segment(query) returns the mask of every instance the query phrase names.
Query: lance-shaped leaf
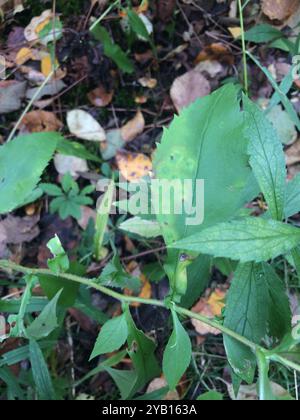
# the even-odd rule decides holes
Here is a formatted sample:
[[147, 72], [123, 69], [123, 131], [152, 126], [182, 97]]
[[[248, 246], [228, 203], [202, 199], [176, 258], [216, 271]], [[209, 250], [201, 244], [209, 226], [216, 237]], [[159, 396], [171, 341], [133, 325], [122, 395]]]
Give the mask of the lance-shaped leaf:
[[287, 183], [286, 190], [286, 198], [285, 209], [284, 214], [285, 212], [285, 218], [288, 218], [295, 215], [296, 214], [300, 211], [300, 174], [296, 175], [292, 180]]
[[128, 335], [128, 330], [126, 318], [124, 314], [106, 322], [102, 328], [96, 342], [90, 359], [92, 359], [100, 355], [107, 353], [111, 353], [114, 351], [119, 350], [121, 346], [125, 343]]
[[0, 214], [7, 213], [24, 204], [35, 188], [40, 179], [41, 175], [54, 153], [58, 142], [62, 137], [56, 133], [37, 133], [19, 137], [0, 147]]
[[[271, 266], [265, 263], [261, 264], [247, 263], [249, 264], [240, 264], [237, 269], [227, 298], [227, 303], [225, 311], [225, 320], [224, 325], [228, 328], [245, 337], [254, 343], [261, 344], [261, 341], [267, 337], [275, 343], [283, 338], [291, 329], [291, 312], [288, 299], [283, 282], [277, 275]], [[225, 335], [224, 340], [226, 350], [229, 361], [236, 374], [249, 383], [253, 383], [256, 365], [256, 358], [254, 353], [247, 347], [238, 342], [232, 338]]]
[[263, 113], [255, 104], [245, 97], [244, 100], [244, 108], [246, 112], [245, 121], [245, 133], [249, 140], [249, 145], [250, 163], [257, 180], [269, 206], [270, 212], [273, 219], [282, 221], [284, 214], [286, 176], [286, 167], [282, 144], [279, 138], [276, 130], [268, 120]]
[[300, 229], [278, 221], [252, 217], [230, 222], [218, 224], [199, 233], [175, 243], [171, 247], [188, 251], [193, 251], [218, 257], [224, 257], [243, 262], [263, 262], [277, 257], [290, 251], [300, 243]]
[[164, 353], [163, 360], [163, 371], [166, 378], [169, 386], [171, 390], [175, 389], [178, 383], [188, 367], [190, 363], [192, 354], [192, 350], [190, 338], [179, 320], [177, 315], [175, 311], [172, 311], [173, 321], [173, 331], [166, 348]]
[[147, 383], [160, 374], [160, 369], [154, 354], [156, 347], [154, 341], [145, 335], [143, 331], [139, 330], [136, 326], [131, 315], [128, 307], [125, 312], [127, 321], [128, 331], [128, 353], [133, 363], [134, 369], [136, 373], [136, 381], [131, 382], [129, 395], [132, 396], [138, 391]]
[[[244, 134], [244, 115], [240, 108], [239, 97], [239, 88], [229, 84], [210, 95], [197, 101], [181, 113], [179, 117], [175, 117], [169, 129], [165, 129], [162, 141], [158, 146], [154, 161], [154, 168], [157, 179], [172, 182], [177, 181], [182, 187], [187, 179], [191, 182], [190, 194], [187, 188], [184, 195], [170, 193], [169, 197], [161, 191], [160, 197], [153, 188], [153, 201], [156, 208], [158, 221], [161, 225], [165, 241], [169, 244], [176, 240], [186, 237], [207, 227], [230, 219], [251, 196], [251, 192], [246, 198], [245, 193], [251, 174], [251, 170], [248, 163], [248, 141]], [[171, 203], [171, 209], [184, 204], [183, 211], [178, 214], [164, 214], [160, 210], [162, 198], [169, 199]], [[196, 221], [196, 212], [192, 213], [191, 204], [199, 210], [204, 204], [204, 223], [199, 213]], [[204, 180], [204, 197], [201, 196], [201, 189], [200, 180]], [[186, 223], [187, 218], [194, 217], [194, 225]]]

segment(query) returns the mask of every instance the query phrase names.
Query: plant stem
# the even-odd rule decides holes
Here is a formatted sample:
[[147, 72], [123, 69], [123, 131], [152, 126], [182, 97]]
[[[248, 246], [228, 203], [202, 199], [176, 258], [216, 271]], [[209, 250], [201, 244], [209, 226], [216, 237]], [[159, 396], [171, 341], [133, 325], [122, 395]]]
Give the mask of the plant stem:
[[[147, 299], [131, 296], [127, 296], [114, 291], [104, 286], [98, 284], [89, 279], [66, 273], [58, 274], [57, 275], [46, 269], [37, 269], [24, 267], [7, 260], [0, 260], [0, 267], [4, 270], [10, 271], [10, 270], [25, 274], [38, 275], [48, 275], [71, 281], [96, 289], [104, 294], [122, 302], [133, 303], [138, 303], [168, 308], [164, 301], [152, 299]], [[261, 347], [242, 336], [227, 328], [221, 324], [200, 314], [195, 313], [180, 306], [174, 305], [173, 308], [177, 313], [202, 322], [218, 330], [231, 337], [255, 351]]]
[[93, 31], [98, 24], [109, 14], [112, 9], [120, 3], [120, 0], [116, 0], [113, 4], [111, 4], [101, 16], [90, 26], [89, 30], [92, 31]]
[[243, 11], [242, 0], [238, 0], [238, 2], [240, 18], [241, 32], [242, 32], [241, 37], [242, 41], [243, 57], [244, 77], [244, 87], [246, 95], [248, 96], [249, 92], [248, 74], [247, 59], [246, 49], [245, 32], [243, 13]]
[[23, 119], [27, 113], [30, 109], [36, 99], [39, 95], [42, 90], [53, 76], [55, 72], [55, 70], [53, 70], [47, 77], [37, 90], [22, 113], [14, 127], [9, 136], [7, 140], [7, 142], [10, 142], [14, 137]]
[[[104, 294], [122, 302], [133, 303], [139, 303], [169, 309], [169, 305], [163, 301], [152, 299], [146, 299], [138, 297], [124, 295], [114, 291], [104, 286], [98, 284], [90, 279], [66, 273], [56, 274], [47, 269], [40, 269], [28, 268], [7, 260], [0, 260], [0, 268], [6, 271], [13, 271], [30, 275], [48, 275], [78, 283], [102, 292]], [[218, 322], [208, 318], [198, 313], [193, 312], [187, 309], [174, 304], [172, 307], [178, 314], [203, 322], [203, 323], [220, 331], [224, 334], [234, 339], [238, 342], [250, 348], [256, 355], [258, 359], [258, 363], [262, 362], [262, 358], [267, 362], [271, 361], [279, 363], [292, 370], [300, 372], [300, 366], [280, 355], [267, 350], [228, 328]]]

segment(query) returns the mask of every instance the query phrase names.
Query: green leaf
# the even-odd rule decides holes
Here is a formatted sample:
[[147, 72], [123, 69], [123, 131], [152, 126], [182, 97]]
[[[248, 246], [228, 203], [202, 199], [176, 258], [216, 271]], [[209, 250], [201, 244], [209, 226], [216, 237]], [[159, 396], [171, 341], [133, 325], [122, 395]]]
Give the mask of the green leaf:
[[18, 382], [17, 378], [8, 367], [3, 367], [1, 368], [0, 369], [0, 378], [7, 386], [7, 395], [9, 400], [24, 400], [24, 394]]
[[120, 288], [128, 288], [135, 292], [139, 292], [141, 283], [139, 279], [127, 273], [123, 268], [120, 261], [119, 257], [116, 255], [105, 267], [102, 272], [98, 280], [101, 284], [109, 287]]
[[295, 127], [293, 122], [287, 112], [283, 109], [281, 105], [278, 105], [273, 107], [270, 111], [266, 113], [267, 118], [272, 124], [276, 130], [279, 138], [284, 145], [290, 145], [296, 141], [297, 137], [297, 131]]
[[120, 224], [119, 229], [120, 229], [126, 232], [133, 233], [148, 239], [153, 238], [155, 238], [161, 235], [161, 230], [160, 226], [158, 222], [149, 220], [145, 220], [139, 217], [133, 217], [124, 222]]
[[97, 260], [101, 260], [102, 249], [103, 245], [104, 237], [106, 231], [113, 202], [115, 191], [115, 184], [113, 180], [111, 180], [107, 190], [101, 198], [101, 203], [97, 205], [97, 215], [95, 229], [96, 230], [94, 243], [95, 249], [95, 255]]
[[119, 370], [108, 367], [105, 370], [107, 371], [114, 381], [118, 387], [120, 391], [122, 400], [125, 400], [131, 397], [132, 384], [136, 383], [137, 377], [137, 373], [133, 370]]
[[53, 254], [54, 258], [48, 260], [48, 265], [51, 271], [55, 274], [60, 274], [61, 272], [65, 272], [69, 270], [70, 265], [68, 257], [65, 252], [60, 241], [60, 240], [56, 234], [55, 237], [48, 242], [47, 246], [51, 252]]
[[26, 331], [28, 338], [38, 340], [46, 337], [53, 331], [58, 327], [57, 313], [57, 304], [63, 290], [60, 290], [50, 302], [46, 306], [40, 314], [29, 326]]
[[[288, 299], [284, 285], [271, 266], [265, 263], [261, 264], [250, 264], [240, 264], [237, 269], [230, 289], [227, 298], [224, 325], [228, 328], [257, 344], [261, 344], [262, 340], [268, 337], [275, 343], [282, 339], [291, 329], [291, 312]], [[229, 362], [236, 374], [249, 383], [253, 383], [256, 365], [256, 358], [253, 352], [247, 347], [232, 338], [225, 335], [224, 342]]]
[[130, 74], [134, 71], [134, 67], [131, 61], [120, 47], [120, 46], [114, 43], [111, 38], [110, 35], [106, 29], [98, 24], [97, 26], [93, 28], [92, 32], [94, 36], [97, 40], [102, 42], [104, 49], [104, 53], [107, 57], [111, 58], [122, 71], [126, 73], [130, 73]]
[[59, 142], [57, 146], [57, 151], [61, 154], [69, 156], [74, 156], [79, 158], [88, 160], [93, 161], [99, 163], [101, 162], [101, 159], [96, 156], [92, 153], [88, 151], [88, 150], [83, 144], [62, 138]]
[[[184, 198], [171, 192], [168, 199], [172, 209], [183, 206], [182, 214], [164, 214], [159, 207], [166, 196], [161, 190], [158, 196], [154, 183], [152, 190], [152, 196], [157, 216], [166, 244], [169, 245], [173, 242], [189, 236], [217, 223], [231, 219], [245, 203], [255, 197], [257, 191], [251, 191], [253, 180], [253, 175], [249, 166], [247, 153], [248, 141], [244, 134], [244, 114], [241, 110], [239, 95], [240, 89], [232, 84], [227, 85], [208, 96], [197, 101], [182, 111], [179, 117], [175, 116], [174, 120], [169, 128], [165, 129], [161, 144], [158, 145], [154, 160], [154, 171], [158, 180], [170, 181], [171, 186], [175, 179], [183, 185], [186, 180], [191, 180], [191, 194], [185, 194]], [[168, 274], [172, 288], [176, 283], [175, 278], [180, 259], [180, 251], [169, 251], [169, 260], [173, 262], [173, 267], [169, 269]], [[201, 180], [204, 180], [204, 198], [201, 194]], [[204, 204], [204, 222], [201, 216], [201, 208]], [[197, 211], [191, 211], [191, 204]], [[215, 204], [218, 196], [218, 205]], [[178, 294], [175, 289], [174, 295]]]
[[38, 186], [43, 190], [43, 192], [49, 195], [50, 196], [58, 197], [63, 195], [61, 188], [54, 184], [48, 183], [42, 183]]
[[173, 323], [173, 331], [169, 340], [163, 356], [163, 371], [169, 386], [171, 390], [174, 390], [188, 367], [190, 363], [192, 354], [192, 350], [190, 338], [179, 320], [177, 315], [175, 311], [172, 311]]
[[260, 64], [259, 60], [258, 60], [248, 51], [247, 50], [247, 54], [257, 66], [258, 66], [268, 79], [275, 91], [278, 95], [284, 107], [288, 113], [298, 130], [300, 130], [300, 122], [299, 117], [293, 105], [287, 96], [285, 92], [282, 91], [276, 82], [274, 78], [268, 69]]
[[[62, 289], [62, 292], [58, 302], [60, 306], [68, 307], [72, 307], [74, 305], [76, 298], [78, 294], [79, 284], [56, 276], [48, 275], [39, 275], [39, 281], [42, 288], [45, 294], [49, 300], [53, 299], [58, 292]], [[83, 276], [86, 274], [86, 267], [78, 262], [71, 262], [69, 270], [67, 272], [74, 275]]]
[[[284, 38], [284, 34], [280, 31], [274, 27], [268, 24], [261, 24], [255, 26], [246, 32], [245, 33], [245, 37], [246, 41], [257, 43], [265, 43], [272, 42], [279, 39]], [[288, 40], [284, 40], [287, 42], [288, 44]]]
[[300, 187], [300, 174], [297, 174], [292, 180], [287, 183], [286, 190], [286, 200], [284, 212], [286, 218], [293, 216], [299, 212], [300, 212], [300, 193], [299, 195]]
[[127, 11], [127, 15], [129, 20], [129, 24], [133, 32], [144, 40], [147, 41], [152, 44], [152, 39], [148, 32], [147, 28], [144, 23], [143, 21], [135, 11], [130, 9]]
[[39, 399], [44, 400], [55, 400], [55, 393], [48, 368], [42, 352], [37, 342], [33, 340], [30, 340], [29, 345], [29, 350], [31, 367], [34, 381], [36, 386], [36, 390], [39, 396]]
[[200, 395], [197, 399], [197, 400], [202, 401], [223, 401], [224, 397], [223, 394], [220, 393], [215, 391], [210, 391]]
[[205, 230], [197, 234], [179, 241], [170, 246], [179, 249], [183, 249], [187, 251], [193, 251], [210, 255], [217, 257], [224, 257], [243, 262], [248, 262], [253, 261], [260, 262], [270, 260], [288, 252], [300, 243], [300, 229], [294, 227], [277, 221], [251, 217], [226, 223], [219, 224]]
[[249, 139], [249, 145], [250, 163], [257, 180], [269, 206], [270, 212], [273, 219], [282, 221], [283, 217], [285, 198], [286, 170], [285, 158], [282, 145], [276, 130], [264, 115], [262, 111], [252, 102], [246, 97], [244, 97], [244, 109], [246, 113], [246, 122], [245, 134]]
[[131, 389], [129, 395], [132, 396], [154, 378], [159, 376], [161, 371], [157, 362], [155, 355], [156, 346], [153, 340], [149, 338], [140, 330], [136, 326], [133, 320], [128, 307], [127, 307], [125, 312], [128, 326], [128, 353], [132, 361], [136, 374], [136, 378], [135, 382], [132, 382]]
[[56, 146], [61, 137], [58, 133], [37, 133], [18, 137], [10, 142], [0, 147], [0, 214], [9, 212], [22, 205], [35, 188], [39, 181], [42, 173], [55, 152]]
[[[247, 201], [244, 193], [251, 175], [247, 156], [248, 141], [244, 134], [244, 115], [241, 111], [238, 96], [240, 89], [231, 84], [229, 84], [210, 95], [197, 101], [189, 107], [183, 110], [179, 117], [175, 116], [174, 120], [169, 128], [165, 129], [161, 144], [158, 145], [154, 160], [154, 170], [158, 179], [172, 181], [178, 178], [182, 183], [186, 180], [192, 180], [192, 191], [196, 190], [196, 180], [204, 180], [205, 185], [204, 198], [204, 222], [188, 226], [185, 219], [192, 216], [186, 211], [181, 214], [163, 214], [159, 210], [157, 217], [167, 244], [200, 231], [207, 227], [232, 218], [235, 214]], [[172, 204], [177, 204], [176, 199], [182, 201], [182, 197], [170, 196]], [[197, 197], [193, 196], [191, 200], [195, 206]], [[218, 197], [218, 206], [216, 206], [216, 197]], [[199, 207], [203, 202], [197, 203]]]
[[120, 349], [127, 339], [128, 335], [128, 330], [126, 318], [124, 314], [120, 316], [112, 319], [105, 323], [101, 329], [100, 333], [95, 344], [93, 351], [91, 355], [90, 360], [100, 355], [113, 352]]

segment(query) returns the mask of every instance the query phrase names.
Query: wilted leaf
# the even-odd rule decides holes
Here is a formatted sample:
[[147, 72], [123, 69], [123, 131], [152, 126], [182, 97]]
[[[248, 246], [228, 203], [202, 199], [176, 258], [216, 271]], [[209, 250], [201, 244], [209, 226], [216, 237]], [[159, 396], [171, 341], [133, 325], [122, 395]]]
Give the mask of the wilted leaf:
[[[201, 298], [199, 302], [193, 307], [192, 311], [196, 313], [200, 313], [200, 314], [212, 319], [217, 316], [221, 316], [222, 310], [225, 306], [224, 299], [225, 301], [226, 292], [221, 289], [216, 289], [210, 296], [205, 298]], [[218, 330], [205, 324], [193, 318], [192, 323], [197, 332], [201, 335], [205, 335], [209, 334], [218, 335], [222, 333]]]
[[89, 100], [94, 106], [99, 107], [105, 107], [110, 104], [113, 98], [114, 92], [114, 91], [109, 92], [105, 89], [103, 85], [100, 85], [100, 86], [88, 93], [88, 96], [87, 94]]
[[19, 110], [21, 107], [21, 100], [24, 98], [27, 84], [26, 82], [8, 81], [0, 81], [0, 113], [7, 113]]
[[73, 156], [69, 156], [60, 154], [56, 154], [54, 158], [54, 164], [56, 169], [59, 174], [63, 175], [69, 173], [73, 176], [78, 176], [78, 173], [83, 172], [87, 172], [88, 168], [86, 160]]
[[269, 19], [274, 20], [283, 21], [288, 18], [296, 11], [299, 4], [299, 0], [262, 0], [262, 10], [263, 12]]
[[32, 19], [29, 25], [25, 28], [24, 33], [25, 37], [28, 42], [36, 42], [38, 41], [44, 45], [46, 45], [55, 39], [59, 39], [61, 35], [61, 24], [58, 17], [53, 14], [52, 10], [49, 9], [44, 11], [41, 15]]
[[142, 154], [123, 153], [119, 152], [116, 157], [116, 161], [120, 172], [125, 179], [130, 182], [135, 182], [148, 175], [152, 169], [152, 163], [150, 159], [146, 155]]
[[100, 142], [106, 140], [106, 135], [104, 130], [98, 122], [88, 113], [82, 110], [77, 109], [69, 112], [67, 116], [67, 121], [68, 127], [71, 133], [77, 137], [84, 140]]
[[220, 43], [213, 43], [206, 47], [205, 47], [203, 51], [198, 55], [196, 59], [196, 63], [197, 63], [208, 60], [215, 60], [220, 62], [224, 64], [230, 65], [230, 66], [234, 64], [234, 56], [229, 47], [224, 44]]
[[42, 132], [57, 131], [63, 127], [62, 122], [56, 117], [54, 113], [50, 112], [42, 111], [33, 111], [26, 114], [22, 120], [21, 131], [29, 133], [36, 132]]
[[121, 128], [121, 135], [123, 139], [125, 142], [129, 142], [135, 139], [138, 135], [142, 133], [145, 127], [145, 120], [143, 115], [141, 111], [138, 111], [135, 117], [126, 124]]
[[178, 112], [180, 112], [183, 108], [187, 107], [194, 102], [199, 98], [209, 95], [211, 91], [210, 85], [208, 81], [201, 73], [196, 70], [192, 70], [177, 78], [174, 82], [172, 86], [170, 94], [173, 102]]

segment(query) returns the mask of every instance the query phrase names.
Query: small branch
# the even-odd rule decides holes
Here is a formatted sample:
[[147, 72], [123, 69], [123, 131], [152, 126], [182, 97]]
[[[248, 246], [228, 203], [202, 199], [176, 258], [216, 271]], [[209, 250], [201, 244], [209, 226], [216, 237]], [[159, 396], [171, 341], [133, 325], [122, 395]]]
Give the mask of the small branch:
[[248, 96], [249, 90], [248, 74], [247, 61], [246, 47], [245, 34], [243, 11], [242, 0], [238, 0], [240, 18], [240, 22], [242, 34], [241, 35], [242, 41], [243, 57], [244, 77], [244, 87], [246, 95]]
[[[146, 299], [138, 297], [123, 295], [97, 283], [94, 281], [89, 279], [66, 273], [56, 274], [47, 269], [40, 269], [28, 268], [7, 260], [0, 260], [0, 268], [6, 271], [13, 271], [30, 275], [48, 275], [81, 284], [94, 289], [121, 302], [134, 303], [138, 302], [139, 303], [169, 309], [169, 306], [163, 301], [152, 299]], [[174, 304], [173, 309], [179, 314], [202, 322], [220, 331], [224, 334], [232, 338], [251, 349], [256, 354], [263, 354], [268, 360], [280, 363], [286, 367], [300, 372], [300, 366], [293, 362], [279, 355], [267, 350], [228, 328], [218, 322]]]

